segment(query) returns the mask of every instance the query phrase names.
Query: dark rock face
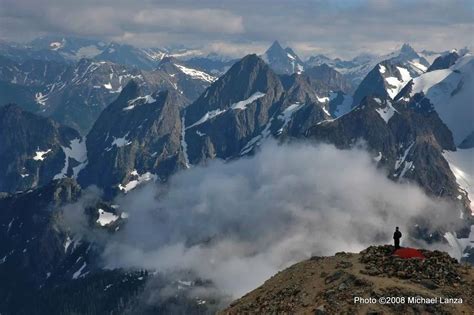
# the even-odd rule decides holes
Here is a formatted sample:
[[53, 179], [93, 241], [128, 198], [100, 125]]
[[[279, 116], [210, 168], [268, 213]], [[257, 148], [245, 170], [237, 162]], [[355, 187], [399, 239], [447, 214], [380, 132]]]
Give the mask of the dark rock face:
[[454, 51], [448, 54], [440, 56], [433, 61], [432, 65], [428, 68], [427, 72], [428, 72], [441, 69], [447, 69], [453, 65], [459, 58], [460, 56], [456, 53], [458, 52]]
[[75, 65], [68, 67], [57, 83], [62, 85], [56, 88], [50, 88], [45, 94], [45, 99], [43, 107], [43, 114], [49, 116], [63, 123], [73, 127], [84, 133], [89, 129], [105, 106], [114, 100], [124, 85], [133, 77], [141, 76], [139, 70], [128, 70], [124, 66], [103, 62], [98, 62], [86, 59], [83, 59]]
[[[272, 105], [278, 101], [284, 92], [282, 85], [277, 75], [259, 58], [255, 55], [249, 55], [236, 64], [191, 105], [186, 108], [185, 115], [185, 140], [188, 145], [188, 154], [190, 163], [195, 164], [208, 157], [226, 158], [232, 156], [238, 155], [246, 142], [261, 132], [275, 110]], [[243, 101], [237, 109], [232, 107]]]
[[79, 161], [75, 160], [72, 156], [66, 156], [65, 152], [81, 142], [81, 138], [78, 132], [68, 127], [63, 126], [50, 119], [41, 117], [24, 111], [18, 106], [10, 104], [0, 108], [0, 191], [12, 192], [25, 190], [46, 184], [55, 177], [60, 178], [73, 172], [72, 168], [78, 165]]
[[24, 108], [33, 112], [38, 112], [42, 111], [43, 94], [47, 94], [48, 86], [51, 87], [67, 66], [65, 62], [43, 60], [29, 59], [22, 61], [14, 61], [13, 57], [8, 57], [0, 56], [0, 85], [1, 105], [12, 103], [20, 104]]
[[395, 180], [410, 180], [416, 182], [430, 195], [446, 197], [454, 201], [459, 194], [456, 180], [442, 154], [442, 150], [456, 150], [451, 133], [433, 109], [420, 107], [415, 99], [409, 104], [396, 103], [378, 98], [365, 98], [360, 105], [349, 113], [335, 120], [331, 120], [320, 123], [312, 127], [307, 131], [306, 136], [331, 143], [341, 148], [349, 148], [357, 144], [361, 140], [365, 141], [368, 148], [374, 154], [374, 158], [380, 167], [386, 169], [389, 177]]
[[[401, 72], [400, 68], [402, 67], [392, 63], [391, 61], [384, 61], [374, 67], [373, 71], [370, 71], [355, 91], [353, 97], [353, 108], [359, 104], [365, 96], [377, 96], [383, 98], [392, 99], [398, 94], [398, 90], [408, 82]], [[388, 81], [385, 79], [390, 78]]]
[[191, 125], [200, 119], [206, 113], [218, 109], [228, 109], [232, 104], [247, 98], [255, 92], [264, 91], [270, 88], [274, 89], [269, 97], [277, 98], [284, 92], [278, 77], [260, 58], [255, 55], [248, 55], [240, 61], [232, 66], [226, 74], [220, 78], [213, 84], [192, 104], [186, 110], [186, 125]]
[[67, 179], [60, 181], [53, 182], [39, 189], [28, 192], [13, 195], [0, 199], [0, 220], [1, 224], [0, 233], [0, 263], [0, 278], [2, 283], [9, 283], [10, 286], [0, 286], [0, 296], [2, 307], [9, 305], [15, 305], [20, 308], [22, 296], [21, 292], [26, 288], [30, 295], [34, 295], [35, 291], [56, 271], [72, 266], [74, 262], [67, 259], [67, 250], [65, 250], [66, 236], [65, 232], [58, 230], [57, 222], [58, 218], [57, 214], [50, 209], [76, 200], [80, 194], [80, 188], [73, 180]]
[[166, 91], [145, 96], [137, 83], [131, 81], [123, 90], [119, 97], [105, 109], [87, 136], [88, 158], [88, 166], [80, 173], [79, 180], [82, 185], [95, 184], [102, 188], [115, 189], [121, 184], [126, 184], [134, 180], [147, 180], [159, 178], [166, 178], [171, 174], [184, 166], [184, 159], [181, 149], [181, 128], [180, 109], [183, 105], [183, 99], [180, 94], [173, 91]]
[[463, 140], [463, 141], [457, 146], [462, 149], [466, 149], [473, 148], [474, 146], [474, 130], [470, 135]]
[[346, 79], [343, 75], [326, 64], [322, 64], [322, 65], [306, 68], [304, 72], [307, 76], [314, 80], [323, 81], [328, 87], [328, 88], [334, 91], [341, 91], [345, 93], [349, 93], [352, 89], [350, 82], [346, 80]]
[[[76, 202], [82, 193], [80, 186], [72, 179], [63, 179], [51, 182], [47, 185], [27, 192], [0, 197], [0, 283], [9, 285], [0, 285], [0, 313], [5, 314], [51, 314], [84, 313], [94, 314], [116, 312], [123, 312], [143, 289], [147, 273], [140, 271], [102, 270], [98, 257], [98, 251], [95, 245], [71, 235], [63, 221], [62, 207], [71, 202]], [[97, 209], [90, 209], [90, 214], [97, 213]], [[91, 224], [95, 223], [95, 218], [91, 217]]]
[[52, 84], [65, 68], [66, 64], [62, 62], [54, 61], [49, 61], [30, 59], [21, 62], [17, 62], [7, 57], [0, 56], [0, 80], [10, 82], [14, 84], [24, 85], [34, 87], [42, 87], [49, 84]]
[[[286, 134], [288, 125], [294, 113], [307, 106], [312, 106], [316, 117], [313, 121], [319, 121], [329, 116], [324, 107], [326, 103], [321, 103], [321, 99], [311, 85], [311, 80], [305, 76], [296, 74], [283, 78], [283, 82], [257, 55], [249, 55], [236, 64], [223, 76], [206, 90], [207, 91], [185, 110], [185, 140], [187, 148], [187, 155], [191, 164], [197, 164], [209, 158], [219, 158], [223, 159], [234, 158], [250, 152], [261, 140], [270, 135], [280, 136]], [[315, 117], [301, 117], [298, 122], [292, 125], [293, 131], [303, 123], [301, 119], [305, 120]]]

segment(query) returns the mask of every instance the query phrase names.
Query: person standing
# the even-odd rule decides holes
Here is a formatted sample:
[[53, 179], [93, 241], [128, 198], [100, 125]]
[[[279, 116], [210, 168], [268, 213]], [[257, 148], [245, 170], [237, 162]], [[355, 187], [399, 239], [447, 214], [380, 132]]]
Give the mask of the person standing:
[[399, 249], [400, 247], [400, 238], [402, 237], [402, 233], [399, 231], [399, 227], [396, 227], [396, 229], [393, 236], [394, 241], [395, 249]]

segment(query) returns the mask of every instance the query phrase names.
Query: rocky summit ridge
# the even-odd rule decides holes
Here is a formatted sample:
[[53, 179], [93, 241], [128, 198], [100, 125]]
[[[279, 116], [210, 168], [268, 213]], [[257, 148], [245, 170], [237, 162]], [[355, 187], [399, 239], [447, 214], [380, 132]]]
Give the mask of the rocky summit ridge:
[[392, 255], [395, 247], [386, 245], [384, 246], [372, 246], [358, 253], [349, 253], [341, 252], [329, 257], [314, 257], [296, 264], [276, 274], [261, 286], [233, 302], [220, 314], [391, 314], [471, 314], [474, 310], [474, 270], [472, 266], [459, 263], [446, 253], [439, 251], [420, 250], [426, 259], [402, 258]]

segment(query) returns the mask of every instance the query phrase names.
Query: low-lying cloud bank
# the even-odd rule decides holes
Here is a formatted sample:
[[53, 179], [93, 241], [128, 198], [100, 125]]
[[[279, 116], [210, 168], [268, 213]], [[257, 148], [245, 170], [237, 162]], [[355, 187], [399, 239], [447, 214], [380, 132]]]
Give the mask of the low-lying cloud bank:
[[280, 145], [268, 142], [256, 156], [226, 163], [216, 160], [203, 167], [196, 167], [177, 174], [165, 185], [147, 184], [114, 201], [130, 215], [128, 221], [117, 233], [102, 240], [106, 246], [102, 256], [108, 267], [139, 268], [151, 269], [170, 274], [188, 269], [200, 278], [212, 280], [219, 291], [237, 297], [253, 289], [281, 269], [313, 255], [331, 255], [339, 251], [359, 251], [371, 244], [390, 243], [394, 227], [398, 225], [405, 234], [403, 241], [408, 244], [408, 228], [414, 226], [414, 217], [421, 216], [432, 219], [432, 224], [447, 222], [444, 214], [450, 205], [429, 199], [419, 188], [412, 185], [395, 183], [387, 179], [383, 171], [377, 169], [372, 157], [362, 149], [339, 150], [332, 146], [301, 144]]

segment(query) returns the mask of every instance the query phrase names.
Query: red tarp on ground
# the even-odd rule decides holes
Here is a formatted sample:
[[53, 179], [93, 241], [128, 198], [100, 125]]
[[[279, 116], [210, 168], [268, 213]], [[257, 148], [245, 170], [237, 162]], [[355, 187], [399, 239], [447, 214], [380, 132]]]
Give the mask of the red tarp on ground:
[[419, 250], [412, 248], [400, 248], [395, 251], [393, 255], [397, 256], [401, 258], [412, 258], [425, 259], [425, 257]]

